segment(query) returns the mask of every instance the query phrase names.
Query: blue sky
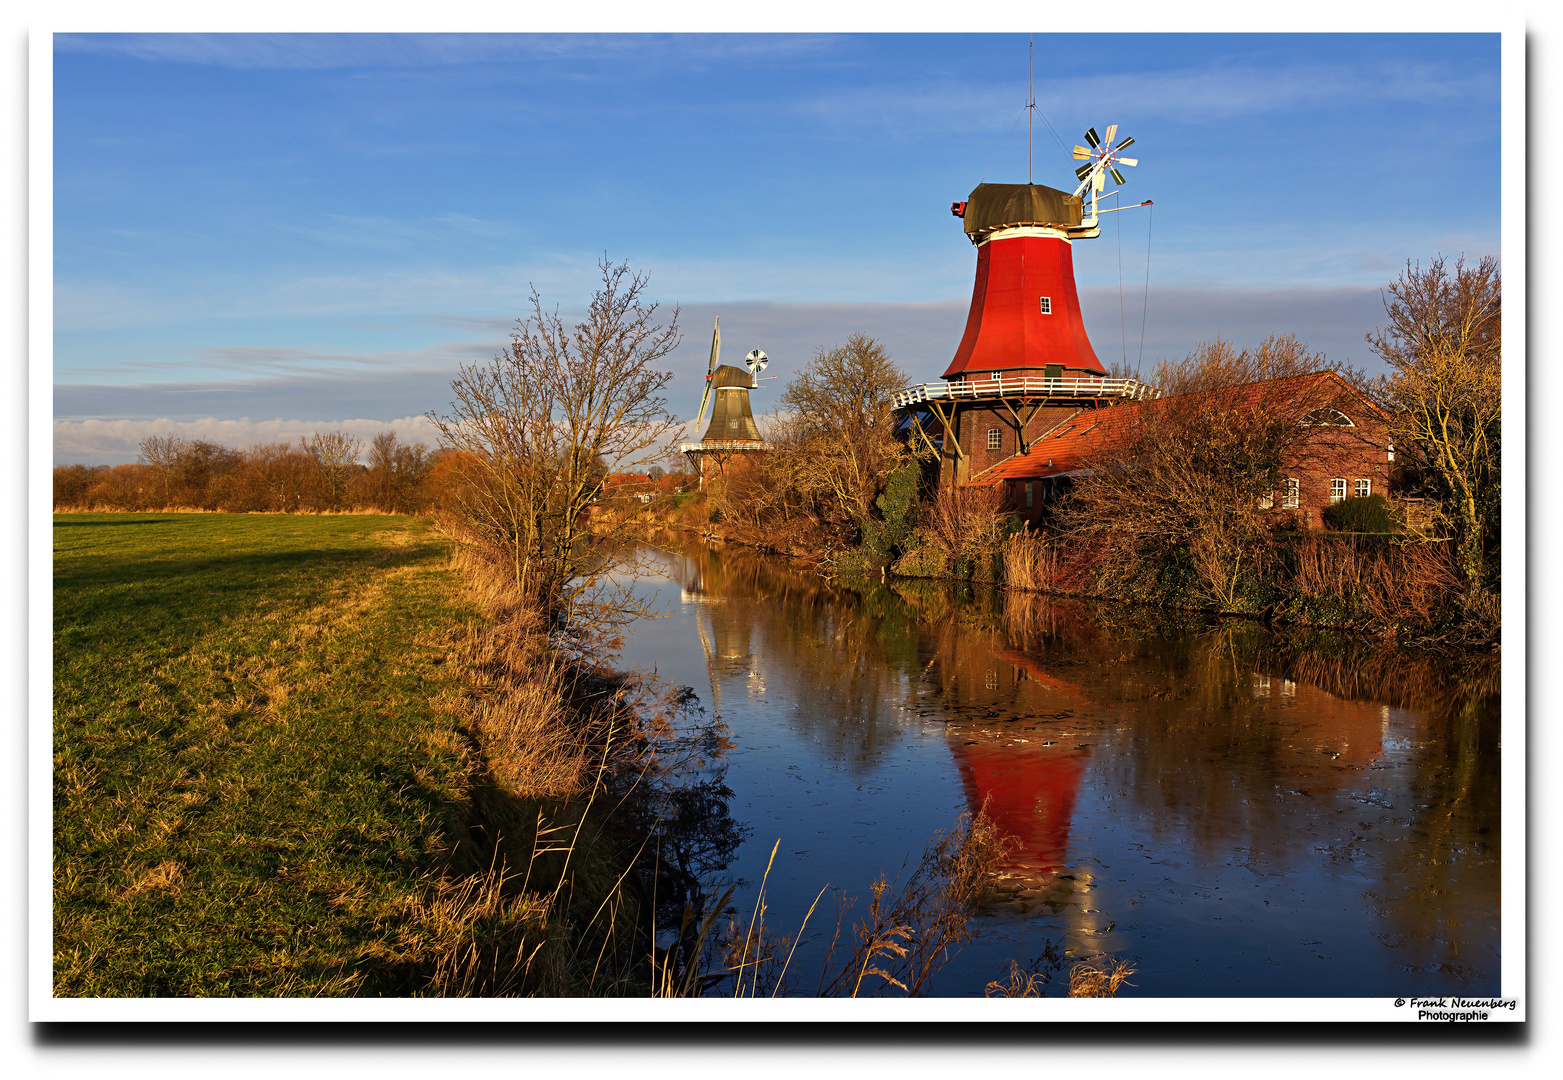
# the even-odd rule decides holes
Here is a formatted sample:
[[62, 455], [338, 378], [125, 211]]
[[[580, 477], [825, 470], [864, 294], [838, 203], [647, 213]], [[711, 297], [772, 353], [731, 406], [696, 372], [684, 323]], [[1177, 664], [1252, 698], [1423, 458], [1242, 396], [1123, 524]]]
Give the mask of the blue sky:
[[[670, 404], [682, 417], [695, 412], [713, 315], [722, 314], [725, 355], [763, 346], [781, 378], [855, 329], [881, 338], [915, 381], [937, 378], [963, 329], [976, 256], [947, 207], [980, 182], [1026, 179], [1026, 35], [909, 35], [338, 36], [284, 35], [56, 36], [54, 65], [55, 419], [57, 461], [129, 461], [142, 434], [173, 428], [238, 444], [342, 423], [422, 432], [416, 417], [444, 405], [454, 365], [493, 356], [532, 286], [567, 312], [585, 305], [603, 252], [649, 275], [654, 298], [684, 311]], [[1379, 322], [1378, 290], [1411, 258], [1499, 253], [1499, 40], [1497, 35], [1186, 35], [1039, 35], [1033, 175], [1037, 182], [1072, 187], [1070, 147], [1087, 127], [1117, 123], [1137, 140], [1125, 200], [1155, 199], [1155, 208], [1109, 216], [1102, 238], [1074, 245], [1087, 327], [1103, 360], [1172, 357], [1219, 335], [1240, 342], [1292, 331], [1338, 361], [1372, 366], [1361, 336]]]

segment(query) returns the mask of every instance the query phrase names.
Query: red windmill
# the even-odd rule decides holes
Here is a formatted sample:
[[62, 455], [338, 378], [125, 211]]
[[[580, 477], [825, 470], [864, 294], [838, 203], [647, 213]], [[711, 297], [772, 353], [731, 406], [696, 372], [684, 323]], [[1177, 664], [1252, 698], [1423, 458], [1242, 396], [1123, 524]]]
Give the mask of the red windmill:
[[942, 454], [946, 482], [964, 483], [975, 473], [1028, 449], [1035, 440], [1081, 410], [1154, 395], [1154, 391], [1133, 379], [1109, 377], [1086, 335], [1075, 282], [1071, 243], [1100, 236], [1100, 214], [1099, 201], [1109, 175], [1118, 186], [1126, 182], [1118, 167], [1139, 164], [1120, 154], [1134, 139], [1113, 144], [1118, 125], [1110, 125], [1103, 140], [1093, 128], [1084, 135], [1090, 146], [1075, 146], [1077, 188], [1069, 192], [1037, 184], [979, 184], [966, 200], [950, 206], [977, 252], [975, 284], [965, 332], [941, 382], [910, 387], [896, 394], [895, 404], [913, 419], [911, 428]]

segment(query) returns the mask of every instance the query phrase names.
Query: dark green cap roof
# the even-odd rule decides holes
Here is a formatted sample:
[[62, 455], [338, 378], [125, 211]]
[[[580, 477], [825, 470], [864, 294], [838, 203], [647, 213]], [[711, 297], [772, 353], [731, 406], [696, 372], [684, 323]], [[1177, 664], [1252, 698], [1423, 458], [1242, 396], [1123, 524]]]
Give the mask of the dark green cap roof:
[[977, 235], [1005, 227], [1023, 225], [1052, 225], [1064, 227], [1081, 225], [1083, 216], [1082, 199], [1063, 191], [1037, 184], [980, 184], [970, 193], [963, 219], [965, 232], [969, 235]]

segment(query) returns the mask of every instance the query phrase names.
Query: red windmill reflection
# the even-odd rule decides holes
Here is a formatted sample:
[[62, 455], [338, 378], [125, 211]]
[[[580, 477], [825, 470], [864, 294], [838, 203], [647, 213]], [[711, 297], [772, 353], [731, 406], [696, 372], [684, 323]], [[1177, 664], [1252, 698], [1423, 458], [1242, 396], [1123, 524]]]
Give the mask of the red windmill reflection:
[[[1002, 834], [1015, 844], [1000, 865], [1001, 874], [1033, 880], [1057, 874], [1066, 864], [1072, 814], [1088, 754], [1069, 720], [1033, 724], [1017, 721], [994, 724], [955, 721], [948, 729], [950, 744], [973, 813], [983, 808]], [[1011, 669], [1006, 676], [1016, 682], [1011, 708], [1017, 712], [1046, 716], [1090, 706], [1084, 689], [1046, 674], [1036, 658], [1008, 649], [994, 649], [988, 656]]]

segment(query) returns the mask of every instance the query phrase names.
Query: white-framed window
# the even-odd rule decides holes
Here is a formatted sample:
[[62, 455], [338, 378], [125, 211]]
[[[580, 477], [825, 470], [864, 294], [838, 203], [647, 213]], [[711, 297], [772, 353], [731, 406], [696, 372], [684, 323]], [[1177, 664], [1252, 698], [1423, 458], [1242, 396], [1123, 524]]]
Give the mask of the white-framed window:
[[1047, 296], [1043, 296], [1039, 298], [1040, 315], [1051, 315], [1051, 298]]
[[1000, 428], [989, 428], [987, 434], [987, 449], [992, 450], [998, 450], [1002, 449], [1002, 432]]
[[1026, 482], [1025, 487], [1025, 505], [1028, 509], [1033, 508], [1033, 482]]
[[1274, 492], [1267, 492], [1257, 498], [1256, 503], [1257, 508], [1261, 510], [1267, 510], [1273, 508], [1274, 504]]
[[1289, 478], [1284, 481], [1282, 509], [1297, 509], [1299, 504], [1300, 484], [1296, 478]]
[[1333, 478], [1330, 482], [1330, 502], [1333, 504], [1343, 501], [1346, 497], [1346, 481], [1342, 478]]
[[1355, 497], [1368, 497], [1371, 493], [1371, 480], [1367, 478], [1359, 478], [1354, 481], [1354, 489], [1353, 493]]
[[729, 419], [729, 426], [731, 430], [737, 430], [739, 425], [737, 419]]
[[1394, 460], [1395, 450], [1392, 442], [1387, 445], [1387, 462], [1393, 462]]
[[1002, 373], [996, 371], [991, 373], [991, 379], [994, 381], [1000, 381], [1002, 378]]

